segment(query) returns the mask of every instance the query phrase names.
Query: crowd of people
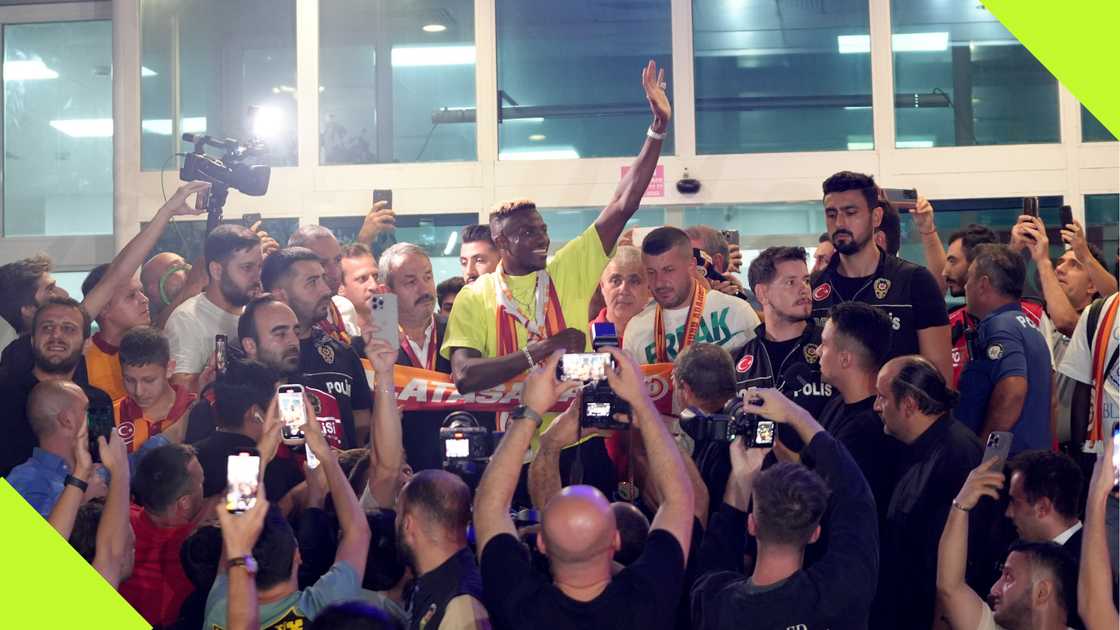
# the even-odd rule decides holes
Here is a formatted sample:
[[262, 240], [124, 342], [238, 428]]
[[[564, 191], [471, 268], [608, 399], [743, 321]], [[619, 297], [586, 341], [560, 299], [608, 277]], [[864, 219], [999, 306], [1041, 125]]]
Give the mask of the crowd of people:
[[[742, 269], [742, 252], [713, 227], [627, 229], [654, 172], [671, 115], [662, 75], [650, 61], [641, 80], [653, 116], [639, 155], [594, 223], [554, 252], [545, 219], [529, 199], [503, 203], [460, 235], [461, 276], [437, 282], [425, 249], [393, 239], [393, 213], [380, 202], [370, 211], [357, 242], [343, 245], [325, 226], [304, 225], [283, 245], [257, 227], [223, 224], [209, 232], [198, 261], [152, 250], [173, 218], [200, 213], [190, 199], [210, 184], [185, 182], [111, 262], [90, 272], [78, 301], [55, 283], [45, 255], [0, 266], [1, 475], [152, 625], [159, 628], [638, 628], [1109, 629], [1117, 627], [1117, 468], [1113, 432], [1120, 417], [1120, 301], [1113, 262], [1088, 241], [1081, 223], [1047, 227], [1037, 216], [1021, 216], [1004, 244], [988, 226], [968, 225], [941, 242], [929, 200], [900, 215], [869, 174], [841, 171], [822, 182], [825, 232], [813, 256], [798, 246], [769, 246]], [[399, 406], [393, 375], [399, 366], [444, 373], [462, 397], [518, 380], [519, 407], [474, 415], [501, 439], [475, 475], [451, 466], [440, 433], [447, 411]], [[594, 349], [612, 359], [605, 374], [620, 427], [608, 430], [583, 418], [584, 383], [559, 378], [561, 356]], [[260, 480], [248, 510], [227, 510], [227, 459], [246, 448], [260, 456]], [[302, 438], [286, 434], [276, 390], [301, 385], [306, 422]], [[643, 365], [671, 364], [672, 411], [655, 406]], [[901, 221], [912, 221], [925, 253], [925, 266], [899, 258]], [[388, 343], [377, 310], [395, 303], [399, 346]], [[1051, 261], [1051, 235], [1069, 247]], [[612, 324], [614, 345], [592, 336]], [[947, 309], [945, 291], [965, 304]]]

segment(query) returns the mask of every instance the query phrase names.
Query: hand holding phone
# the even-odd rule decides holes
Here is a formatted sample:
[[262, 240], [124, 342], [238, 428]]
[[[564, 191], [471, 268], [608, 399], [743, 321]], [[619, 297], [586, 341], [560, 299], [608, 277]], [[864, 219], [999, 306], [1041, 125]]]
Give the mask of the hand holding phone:
[[308, 419], [304, 403], [304, 389], [302, 385], [296, 384], [286, 384], [278, 387], [277, 394], [278, 409], [281, 421], [282, 440], [285, 444], [296, 445], [304, 443], [305, 439], [305, 429]]
[[398, 298], [396, 294], [390, 293], [374, 294], [371, 301], [372, 321], [375, 327], [373, 338], [383, 340], [395, 349], [400, 346], [398, 315]]
[[393, 191], [390, 189], [374, 189], [372, 199], [374, 205], [382, 201], [386, 202], [385, 209], [393, 209]]
[[881, 198], [891, 203], [894, 208], [900, 212], [908, 212], [917, 207], [918, 197], [918, 193], [916, 189], [881, 188]]
[[239, 449], [227, 457], [227, 479], [226, 508], [229, 513], [240, 513], [248, 510], [255, 505], [260, 473], [260, 456], [256, 449], [249, 447]]
[[1009, 432], [1003, 432], [993, 431], [989, 435], [983, 457], [981, 461], [987, 461], [994, 457], [998, 457], [1000, 461], [995, 470], [1003, 470], [1008, 458], [1013, 439], [1013, 434]]
[[1023, 197], [1023, 214], [1026, 215], [1037, 218], [1039, 217], [1039, 199], [1036, 197]]

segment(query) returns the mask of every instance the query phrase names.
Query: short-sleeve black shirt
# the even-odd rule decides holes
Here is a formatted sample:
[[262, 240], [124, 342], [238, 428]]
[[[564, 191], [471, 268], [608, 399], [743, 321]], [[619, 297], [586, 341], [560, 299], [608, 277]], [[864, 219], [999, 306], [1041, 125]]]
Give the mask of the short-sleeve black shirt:
[[346, 449], [358, 447], [353, 412], [372, 409], [372, 394], [361, 360], [354, 350], [315, 329], [310, 338], [300, 341], [300, 374], [289, 380], [320, 391], [320, 395], [312, 399], [315, 404], [329, 404], [333, 398], [338, 409], [315, 409], [318, 417], [338, 417], [343, 427], [342, 448]]

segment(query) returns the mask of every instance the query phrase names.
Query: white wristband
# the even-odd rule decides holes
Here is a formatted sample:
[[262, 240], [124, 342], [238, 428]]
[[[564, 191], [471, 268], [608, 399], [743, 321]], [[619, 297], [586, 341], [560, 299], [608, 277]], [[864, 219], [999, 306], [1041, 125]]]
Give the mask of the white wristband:
[[666, 137], [666, 133], [658, 133], [653, 130], [651, 125], [647, 130], [646, 136], [650, 138], [658, 140], [662, 140]]

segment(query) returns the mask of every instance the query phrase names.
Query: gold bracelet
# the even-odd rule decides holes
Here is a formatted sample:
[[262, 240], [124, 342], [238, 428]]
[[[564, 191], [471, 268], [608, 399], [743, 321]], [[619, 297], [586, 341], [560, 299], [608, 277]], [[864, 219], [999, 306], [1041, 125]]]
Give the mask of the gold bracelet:
[[952, 502], [952, 507], [957, 509], [963, 512], [968, 513], [971, 509], [966, 508], [955, 499]]

